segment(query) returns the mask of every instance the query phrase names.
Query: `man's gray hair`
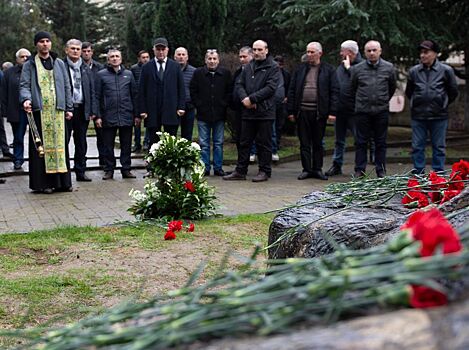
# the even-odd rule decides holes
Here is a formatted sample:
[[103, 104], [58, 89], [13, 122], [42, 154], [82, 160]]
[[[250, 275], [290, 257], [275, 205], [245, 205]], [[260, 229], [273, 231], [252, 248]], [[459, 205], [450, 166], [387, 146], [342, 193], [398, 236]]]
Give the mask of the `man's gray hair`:
[[188, 56], [188, 52], [187, 48], [181, 46], [181, 47], [176, 48], [175, 53], [180, 50], [184, 50]]
[[381, 45], [379, 41], [375, 40], [370, 40], [367, 42], [366, 43], [364, 47], [366, 47], [368, 45], [373, 43], [374, 44], [380, 48], [381, 50]]
[[240, 48], [239, 51], [239, 52], [243, 52], [247, 51], [248, 55], [251, 55], [252, 57], [253, 53], [252, 48], [249, 46], [244, 46]]
[[112, 48], [108, 50], [107, 55], [108, 57], [111, 53], [118, 52], [122, 58], [122, 53], [119, 49], [113, 48]]
[[355, 54], [357, 54], [359, 51], [358, 43], [356, 41], [352, 40], [345, 40], [341, 45], [341, 49], [344, 49], [349, 50]]
[[318, 42], [311, 42], [307, 44], [307, 46], [311, 46], [315, 47], [317, 51], [322, 52], [323, 52], [322, 45]]
[[1, 68], [2, 68], [3, 71], [5, 71], [10, 68], [14, 66], [12, 62], [7, 61], [3, 63]]
[[19, 58], [22, 52], [24, 52], [29, 56], [31, 56], [31, 52], [25, 48], [22, 48], [18, 50], [15, 55], [16, 58]]
[[72, 45], [80, 46], [80, 48], [81, 48], [83, 44], [80, 40], [76, 39], [71, 39], [67, 41], [66, 46], [66, 47], [70, 47]]

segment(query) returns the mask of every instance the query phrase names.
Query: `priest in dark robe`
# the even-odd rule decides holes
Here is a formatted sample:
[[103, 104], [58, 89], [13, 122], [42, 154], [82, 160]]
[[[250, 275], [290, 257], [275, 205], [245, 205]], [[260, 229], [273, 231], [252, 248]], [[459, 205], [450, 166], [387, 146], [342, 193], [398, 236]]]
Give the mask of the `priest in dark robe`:
[[[64, 63], [55, 53], [51, 52], [51, 35], [47, 32], [38, 32], [34, 38], [34, 44], [37, 50], [23, 66], [20, 82], [20, 102], [27, 113], [33, 113], [35, 125], [42, 142], [45, 154], [40, 155], [31, 136], [29, 140], [29, 172], [30, 188], [34, 191], [50, 194], [56, 191], [72, 191], [69, 157], [66, 136], [66, 119], [70, 120], [73, 116], [73, 105], [69, 77]], [[30, 125], [30, 129], [34, 129], [34, 126]]]

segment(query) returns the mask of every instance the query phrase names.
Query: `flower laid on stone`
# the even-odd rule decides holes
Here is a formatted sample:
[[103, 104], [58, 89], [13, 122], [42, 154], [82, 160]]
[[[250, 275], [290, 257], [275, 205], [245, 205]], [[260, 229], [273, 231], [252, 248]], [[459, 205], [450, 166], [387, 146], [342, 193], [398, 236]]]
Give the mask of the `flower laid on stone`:
[[425, 212], [418, 212], [410, 216], [401, 233], [392, 240], [382, 245], [367, 249], [357, 250], [341, 247], [332, 254], [312, 259], [293, 258], [282, 260], [269, 260], [267, 266], [255, 264], [255, 258], [261, 249], [256, 250], [250, 260], [246, 259], [242, 269], [226, 271], [222, 270], [204, 284], [193, 284], [204, 270], [200, 266], [184, 287], [139, 303], [129, 302], [104, 311], [96, 316], [48, 332], [43, 330], [32, 332], [30, 338], [34, 345], [41, 345], [41, 349], [94, 348], [104, 346], [111, 348], [166, 349], [227, 336], [266, 335], [274, 333], [283, 333], [299, 325], [328, 324], [342, 318], [366, 314], [368, 310], [376, 310], [380, 307], [410, 307], [423, 308], [444, 305], [456, 298], [451, 287], [460, 285], [461, 278], [469, 274], [469, 230], [467, 226], [459, 232], [461, 240], [449, 224], [436, 209]]
[[161, 141], [152, 145], [148, 154], [145, 158], [148, 163], [148, 168], [151, 175], [144, 187], [143, 191], [132, 189], [129, 194], [134, 201], [128, 210], [139, 219], [164, 218], [173, 218], [194, 220], [212, 215], [215, 211], [215, 197], [213, 187], [209, 186], [204, 175], [205, 168], [200, 155], [200, 146], [183, 138], [178, 138], [165, 133], [158, 133]]
[[[439, 248], [443, 254], [457, 253], [462, 250], [460, 239], [457, 233], [437, 208], [433, 208], [428, 211], [418, 211], [412, 214], [408, 219], [406, 223], [402, 226], [403, 232], [409, 231], [413, 240], [421, 242], [419, 252], [422, 257], [428, 257], [434, 255]], [[447, 299], [445, 294], [426, 286], [412, 285], [412, 292], [410, 300], [410, 305], [417, 308], [422, 308], [446, 305]]]
[[447, 178], [444, 176], [433, 171], [426, 177], [422, 175], [419, 179], [415, 178], [410, 178], [407, 185], [408, 190], [402, 199], [402, 204], [409, 208], [422, 208], [427, 206], [432, 203], [439, 204], [443, 204], [456, 196], [463, 191], [465, 187], [465, 183], [468, 179], [469, 167], [469, 162], [462, 160], [452, 165], [452, 172]]

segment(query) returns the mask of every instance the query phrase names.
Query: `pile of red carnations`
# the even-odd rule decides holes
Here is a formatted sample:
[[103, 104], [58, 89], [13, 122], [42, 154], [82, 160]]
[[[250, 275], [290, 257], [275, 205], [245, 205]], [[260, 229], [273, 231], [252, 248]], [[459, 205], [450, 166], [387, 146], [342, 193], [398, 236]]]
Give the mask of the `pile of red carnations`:
[[195, 227], [194, 223], [190, 222], [185, 226], [184, 227], [184, 222], [181, 220], [173, 220], [168, 223], [167, 231], [166, 232], [164, 236], [165, 241], [166, 240], [172, 240], [176, 239], [176, 232], [182, 231], [184, 228], [186, 232], [194, 232]]
[[[428, 211], [418, 211], [412, 214], [401, 228], [403, 235], [407, 234], [410, 241], [420, 241], [419, 254], [423, 258], [432, 256], [441, 253], [444, 255], [460, 252], [463, 248], [458, 234], [437, 208], [433, 208]], [[412, 291], [410, 297], [409, 304], [415, 308], [424, 308], [437, 306], [441, 306], [447, 304], [447, 296], [442, 292], [423, 285], [419, 285], [411, 284]]]
[[422, 208], [427, 206], [432, 203], [441, 204], [448, 201], [459, 194], [465, 188], [465, 184], [469, 179], [469, 161], [461, 160], [452, 165], [452, 173], [447, 177], [440, 175], [435, 172], [431, 172], [427, 177], [413, 178], [409, 179], [407, 184], [408, 190], [404, 197], [402, 199], [402, 204], [409, 208]]

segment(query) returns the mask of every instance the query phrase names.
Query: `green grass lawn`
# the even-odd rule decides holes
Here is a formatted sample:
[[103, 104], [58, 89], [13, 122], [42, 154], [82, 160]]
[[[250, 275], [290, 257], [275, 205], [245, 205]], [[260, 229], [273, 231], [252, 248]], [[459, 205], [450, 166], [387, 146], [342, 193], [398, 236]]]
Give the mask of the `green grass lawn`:
[[[223, 217], [197, 221], [195, 233], [180, 233], [175, 241], [164, 241], [165, 230], [150, 223], [133, 224], [101, 228], [89, 227], [66, 227], [26, 234], [8, 234], [0, 236], [0, 328], [18, 328], [48, 324], [61, 324], [78, 319], [134, 297], [141, 300], [153, 295], [181, 287], [200, 263], [206, 262], [207, 266], [201, 278], [201, 283], [215, 273], [228, 251], [244, 256], [249, 256], [256, 243], [266, 246], [269, 226], [274, 214], [264, 215], [242, 215], [234, 217]], [[0, 349], [7, 345], [10, 340], [0, 339]], [[230, 259], [229, 266], [236, 266], [242, 262]]]

